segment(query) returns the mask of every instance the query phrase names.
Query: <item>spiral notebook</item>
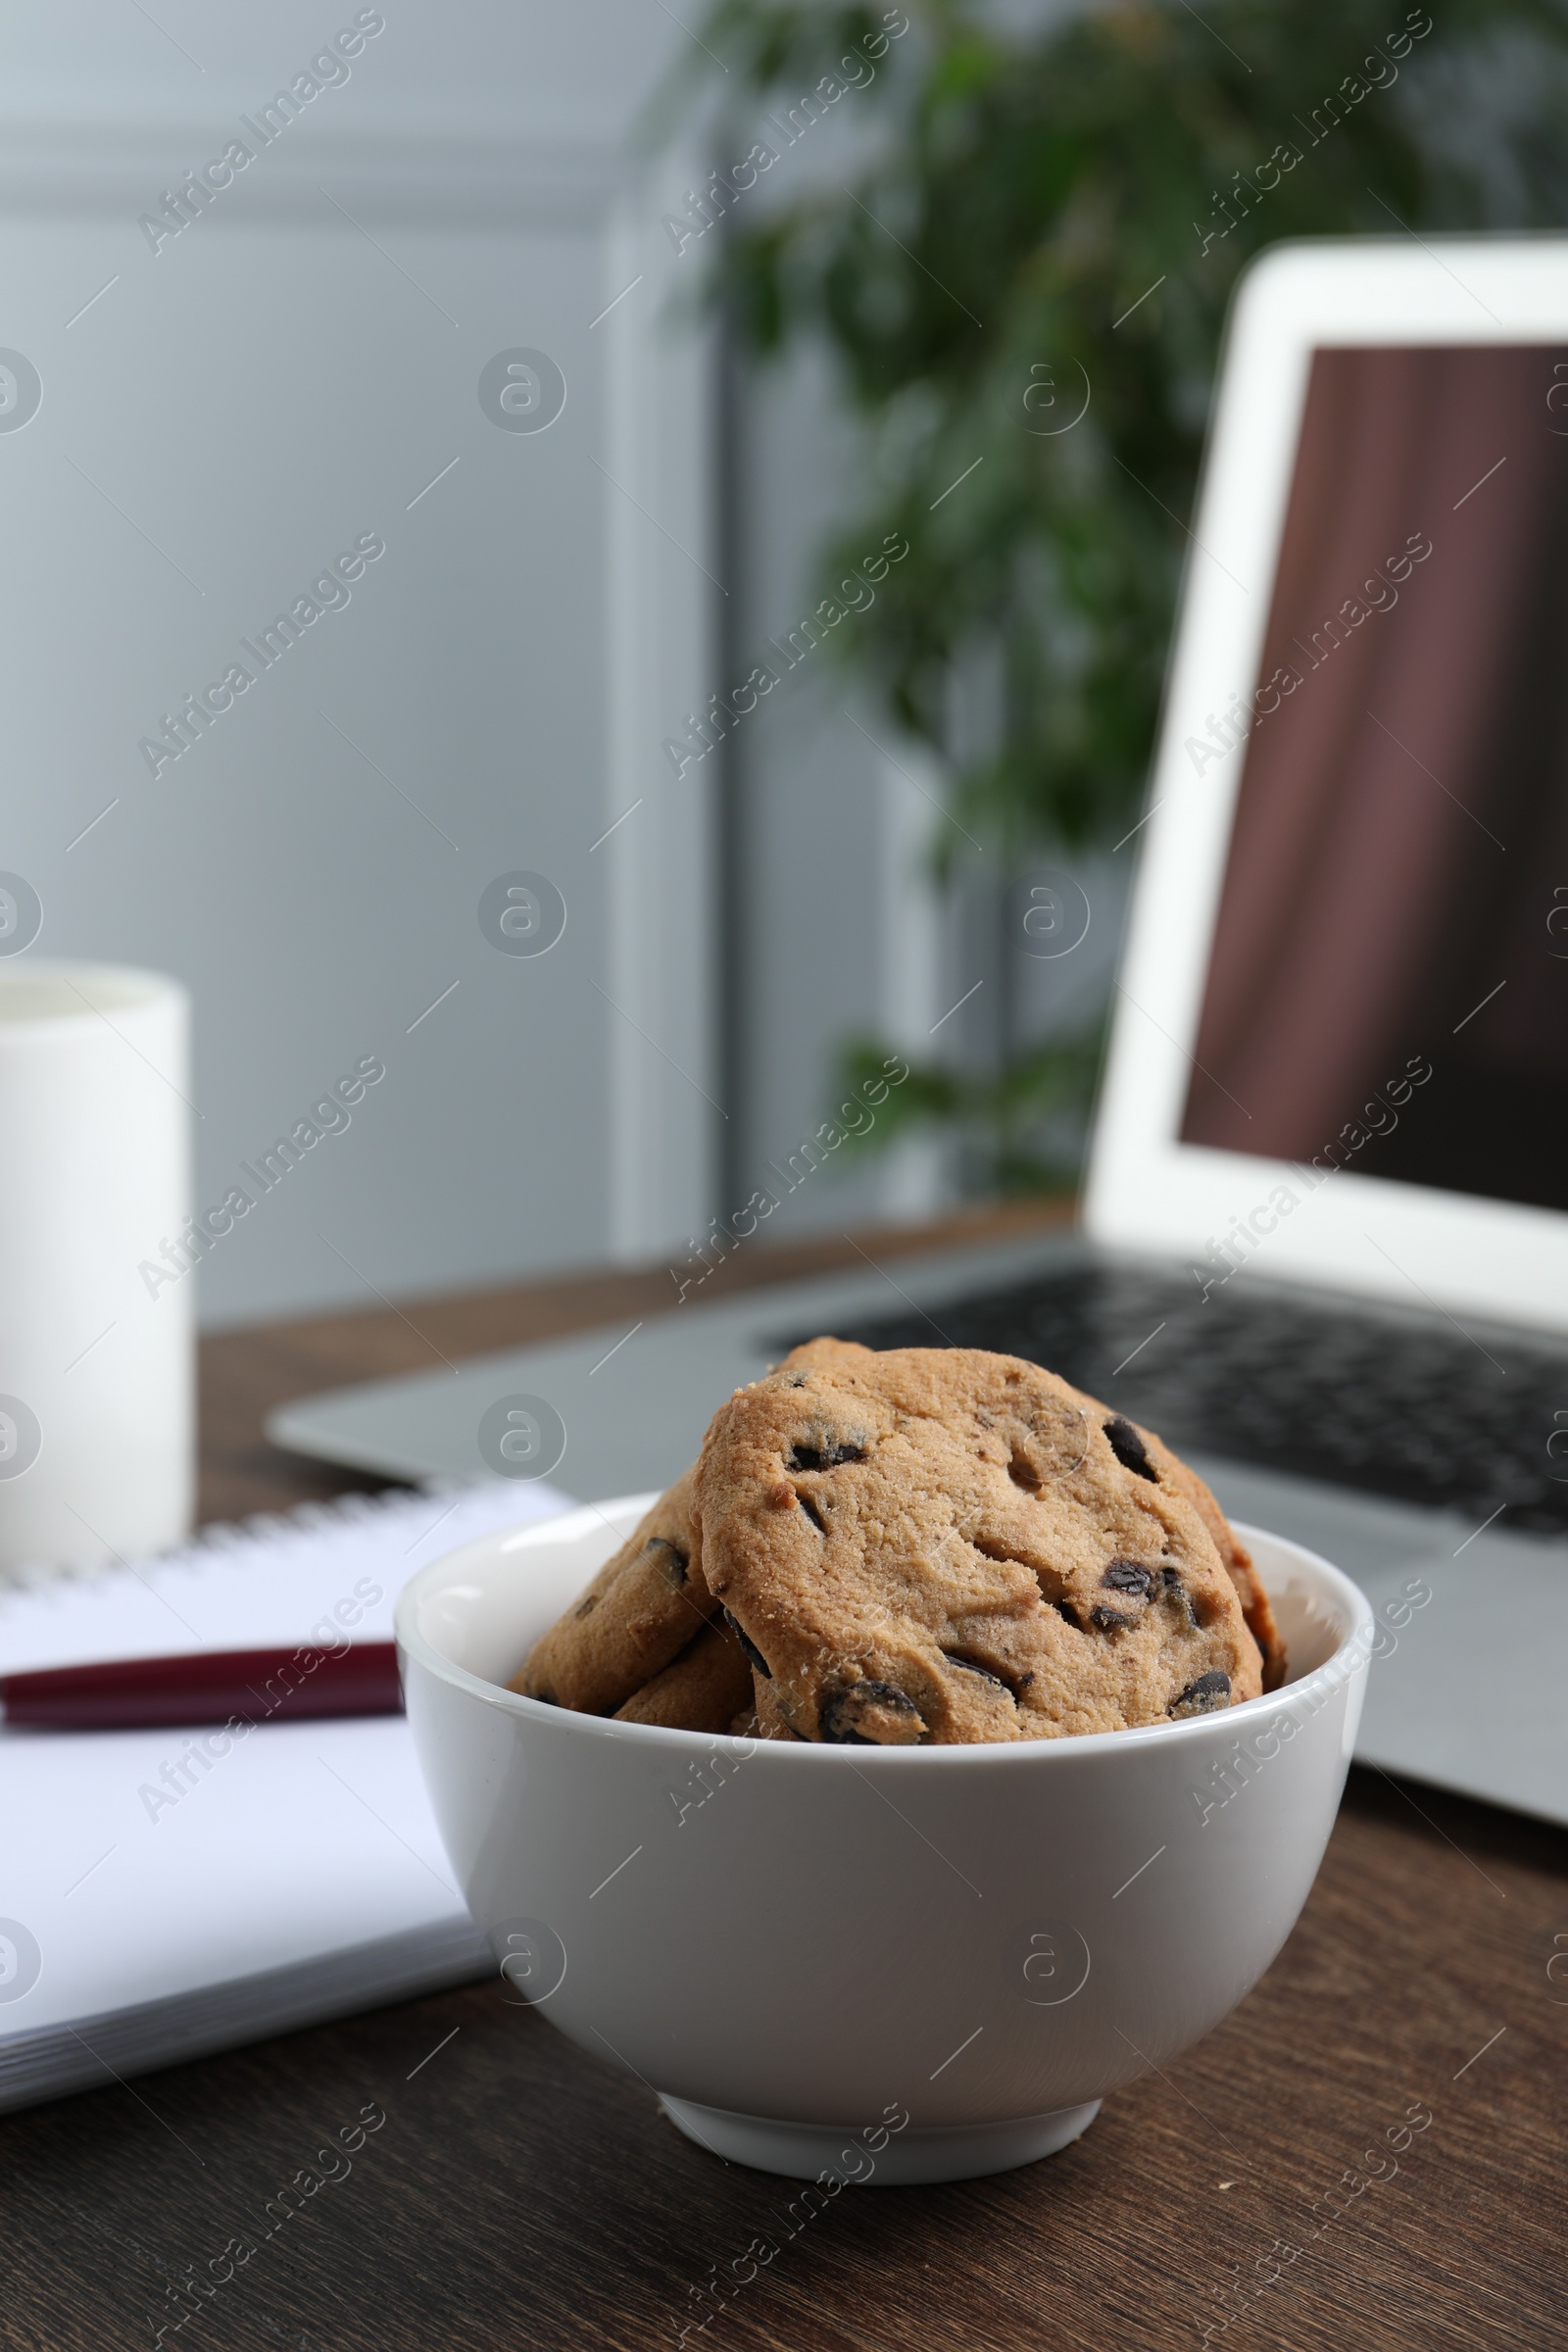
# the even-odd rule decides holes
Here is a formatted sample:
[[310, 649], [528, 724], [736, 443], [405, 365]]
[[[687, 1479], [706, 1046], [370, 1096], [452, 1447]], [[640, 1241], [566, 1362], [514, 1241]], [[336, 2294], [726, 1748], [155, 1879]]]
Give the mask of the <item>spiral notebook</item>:
[[[190, 1729], [59, 1735], [0, 1728], [0, 2112], [481, 1976], [493, 1964], [450, 1873], [403, 1717], [263, 1724], [232, 1745]], [[397, 1592], [424, 1563], [475, 1536], [570, 1508], [569, 1497], [542, 1485], [498, 1481], [458, 1489], [344, 1498], [280, 1517], [211, 1529], [187, 1547], [130, 1566], [0, 1585], [0, 1672], [117, 1657], [304, 1642], [339, 1601], [364, 1610], [355, 1638], [388, 1639]]]

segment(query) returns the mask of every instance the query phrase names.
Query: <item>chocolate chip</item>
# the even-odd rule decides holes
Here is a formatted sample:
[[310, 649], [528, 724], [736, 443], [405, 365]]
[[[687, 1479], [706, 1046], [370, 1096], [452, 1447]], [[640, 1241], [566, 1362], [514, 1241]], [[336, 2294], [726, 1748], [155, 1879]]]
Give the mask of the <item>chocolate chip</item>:
[[981, 1664], [973, 1658], [954, 1650], [945, 1650], [942, 1654], [954, 1665], [989, 1683], [1011, 1697], [1013, 1693], [1007, 1682], [991, 1668]]
[[1172, 1716], [1190, 1716], [1212, 1711], [1229, 1703], [1231, 1689], [1230, 1677], [1221, 1670], [1211, 1670], [1200, 1676], [1170, 1702], [1168, 1713]]
[[649, 1555], [662, 1549], [668, 1556], [662, 1564], [663, 1572], [674, 1586], [683, 1586], [688, 1580], [688, 1553], [668, 1539], [656, 1535], [648, 1539], [644, 1548]]
[[809, 1495], [796, 1490], [795, 1494], [801, 1508], [815, 1527], [819, 1534], [825, 1535], [827, 1531], [825, 1522], [819, 1508]]
[[1102, 1576], [1101, 1583], [1103, 1588], [1132, 1593], [1147, 1594], [1152, 1582], [1151, 1569], [1125, 1558], [1117, 1557], [1110, 1561]]
[[[831, 1691], [819, 1704], [818, 1727], [822, 1740], [833, 1743], [908, 1744], [924, 1737], [926, 1726], [912, 1701], [899, 1689], [880, 1680], [870, 1679]], [[870, 1731], [860, 1729], [880, 1715], [885, 1721]]]
[[1143, 1440], [1138, 1432], [1124, 1417], [1117, 1415], [1110, 1418], [1104, 1425], [1104, 1433], [1118, 1461], [1129, 1471], [1152, 1483], [1158, 1483], [1157, 1473], [1151, 1463]]
[[865, 1459], [865, 1446], [852, 1441], [827, 1438], [820, 1445], [798, 1441], [793, 1446], [786, 1466], [793, 1471], [819, 1471], [840, 1466], [847, 1462], [858, 1462]]
[[579, 1620], [587, 1617], [598, 1605], [599, 1596], [595, 1594], [589, 1594], [576, 1606], [573, 1612], [574, 1617]]
[[1192, 1597], [1175, 1568], [1166, 1564], [1160, 1571], [1160, 1599], [1174, 1604], [1181, 1611], [1187, 1625], [1196, 1626], [1200, 1622]]
[[1125, 1630], [1136, 1624], [1136, 1619], [1132, 1616], [1101, 1604], [1091, 1609], [1089, 1613], [1090, 1623], [1102, 1631]]
[[808, 1376], [803, 1372], [797, 1372], [788, 1376], [785, 1383], [787, 1387], [794, 1389], [800, 1389], [808, 1386]]
[[766, 1679], [772, 1679], [771, 1669], [732, 1613], [726, 1608], [721, 1612], [753, 1667]]

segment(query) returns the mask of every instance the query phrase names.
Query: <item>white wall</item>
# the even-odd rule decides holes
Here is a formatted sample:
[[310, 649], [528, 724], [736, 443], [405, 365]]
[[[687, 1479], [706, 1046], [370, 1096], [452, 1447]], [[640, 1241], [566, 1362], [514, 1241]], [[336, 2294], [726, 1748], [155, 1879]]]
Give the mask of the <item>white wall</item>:
[[[190, 226], [153, 249], [137, 218], [234, 135], [358, 11], [297, 1], [244, 19], [167, 0], [158, 23], [109, 0], [57, 12], [34, 0], [0, 32], [0, 343], [33, 362], [45, 396], [26, 429], [1, 434], [0, 713], [6, 779], [1, 865], [24, 873], [45, 905], [37, 952], [150, 963], [185, 977], [196, 995], [197, 1200], [212, 1201], [359, 1056], [379, 1055], [388, 1074], [212, 1254], [202, 1273], [204, 1319], [219, 1322], [664, 1248], [701, 1219], [713, 1185], [710, 779], [673, 780], [659, 742], [707, 689], [712, 599], [709, 355], [662, 326], [669, 247], [657, 228], [675, 166], [649, 187], [628, 156], [628, 117], [679, 36], [667, 17], [624, 0], [388, 8], [384, 28]], [[341, 610], [326, 612], [180, 758], [152, 774], [137, 746], [365, 532], [386, 541]], [[497, 953], [476, 919], [485, 884], [516, 868], [548, 874], [569, 908], [562, 941], [537, 960]], [[537, 346], [564, 370], [567, 405], [545, 433], [502, 431], [479, 408], [477, 379], [495, 353]]]
[[[829, 1064], [847, 1032], [881, 1031], [917, 1055], [993, 1050], [995, 906], [938, 907], [923, 866], [941, 782], [821, 656], [715, 759], [676, 778], [660, 746], [718, 682], [725, 653], [791, 626], [814, 600], [817, 548], [859, 495], [859, 454], [820, 357], [744, 382], [721, 530], [712, 354], [688, 322], [707, 252], [676, 254], [659, 224], [695, 169], [637, 160], [635, 113], [686, 38], [665, 11], [620, 0], [403, 0], [353, 63], [189, 227], [152, 252], [137, 217], [238, 131], [359, 9], [298, 0], [243, 17], [169, 0], [150, 18], [114, 0], [58, 11], [28, 0], [0, 26], [0, 344], [30, 356], [46, 387], [35, 420], [0, 441], [3, 812], [0, 864], [29, 877], [46, 906], [38, 951], [146, 962], [180, 974], [196, 995], [197, 1199], [212, 1202], [361, 1055], [380, 1055], [388, 1075], [211, 1256], [200, 1277], [207, 1323], [486, 1282], [571, 1263], [670, 1253], [765, 1184], [830, 1108]], [[136, 745], [364, 531], [381, 533], [387, 553], [191, 750], [153, 778]], [[929, 1212], [952, 1193], [950, 1153], [911, 1146], [885, 1161], [824, 1170], [783, 1200], [771, 1231]], [[479, 932], [477, 902], [495, 875], [544, 871], [569, 908], [563, 940], [539, 960], [499, 955]], [[544, 434], [504, 433], [479, 409], [477, 377], [494, 353], [542, 347], [565, 371], [567, 406]], [[871, 122], [832, 124], [770, 177], [832, 175]], [[989, 990], [932, 1038], [933, 1025], [982, 970]], [[720, 793], [732, 794], [729, 862], [718, 868]], [[721, 980], [715, 949], [727, 921], [737, 954]]]

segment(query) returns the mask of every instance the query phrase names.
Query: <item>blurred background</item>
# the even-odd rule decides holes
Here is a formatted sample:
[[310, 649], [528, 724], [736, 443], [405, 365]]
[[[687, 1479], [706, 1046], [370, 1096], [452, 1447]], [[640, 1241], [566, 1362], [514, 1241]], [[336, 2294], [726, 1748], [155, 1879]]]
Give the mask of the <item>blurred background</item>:
[[[182, 978], [195, 1000], [196, 1204], [205, 1210], [304, 1124], [295, 1164], [201, 1266], [201, 1317], [210, 1327], [608, 1261], [683, 1264], [762, 1187], [785, 1195], [768, 1232], [931, 1215], [956, 1200], [1071, 1187], [1085, 1131], [1227, 296], [1248, 256], [1283, 236], [1560, 224], [1568, 216], [1564, 14], [1543, 0], [1185, 8], [662, 6], [662, 0], [390, 0], [384, 9], [286, 0], [260, 16], [201, 0], [84, 0], [71, 12], [14, 9], [0, 37], [0, 489], [6, 780], [0, 864], [37, 895], [37, 953], [150, 965]], [[870, 1130], [813, 1169], [803, 1147], [889, 1055], [909, 1066]], [[364, 1062], [384, 1066], [343, 1119], [312, 1108]]]

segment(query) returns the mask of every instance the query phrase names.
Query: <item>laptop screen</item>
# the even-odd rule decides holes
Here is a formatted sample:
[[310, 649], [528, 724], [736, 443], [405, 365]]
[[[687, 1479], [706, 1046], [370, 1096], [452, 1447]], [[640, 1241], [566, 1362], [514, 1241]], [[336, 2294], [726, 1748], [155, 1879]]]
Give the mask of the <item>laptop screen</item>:
[[1200, 771], [1241, 748], [1244, 761], [1181, 1132], [1187, 1144], [1323, 1165], [1495, 1200], [1568, 1208], [1568, 345], [1320, 349], [1313, 356], [1256, 690], [1186, 745]]

